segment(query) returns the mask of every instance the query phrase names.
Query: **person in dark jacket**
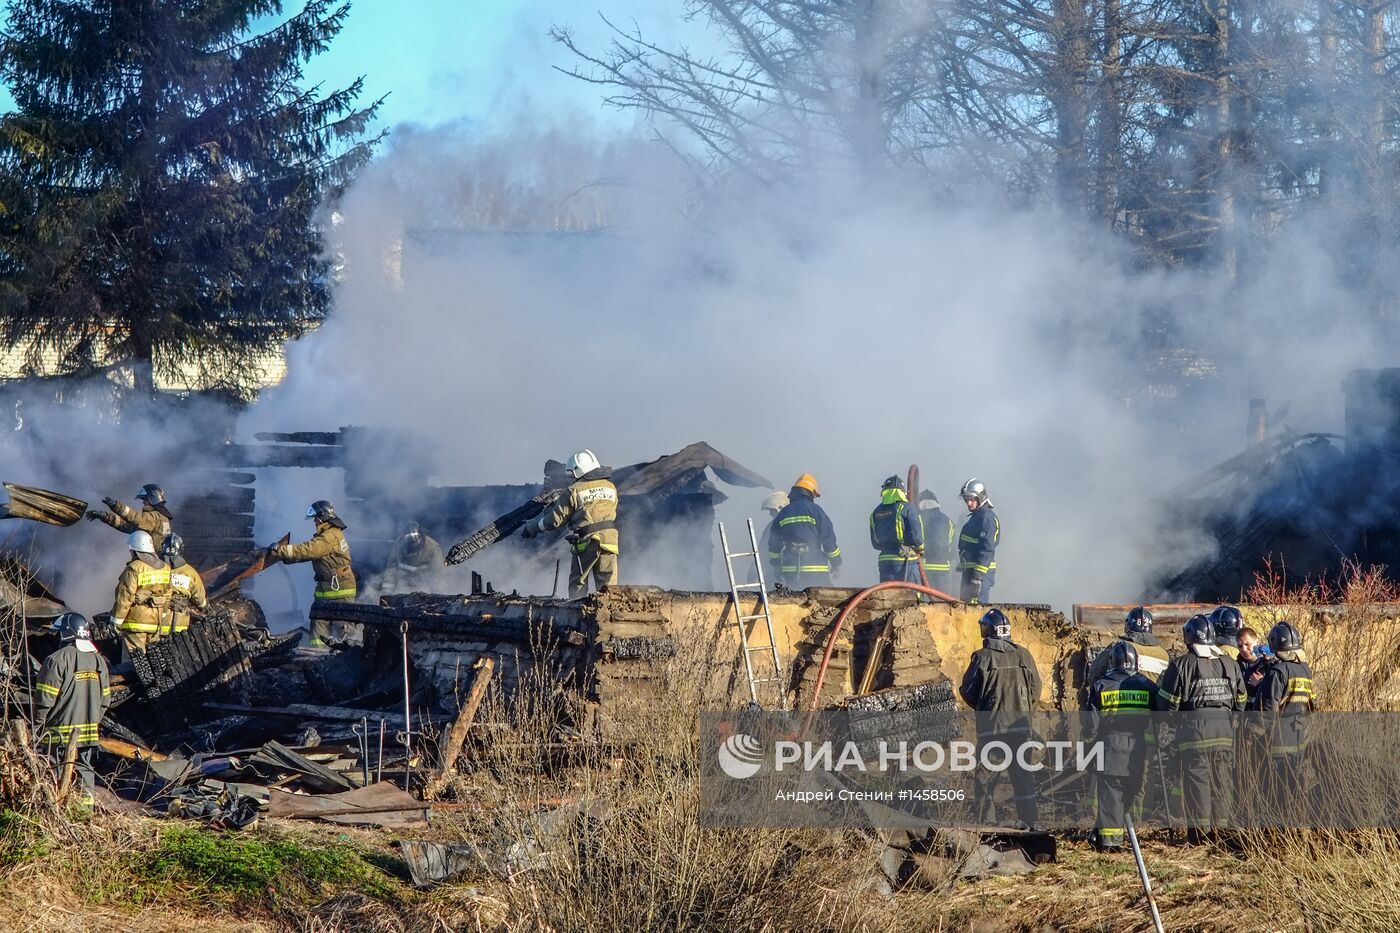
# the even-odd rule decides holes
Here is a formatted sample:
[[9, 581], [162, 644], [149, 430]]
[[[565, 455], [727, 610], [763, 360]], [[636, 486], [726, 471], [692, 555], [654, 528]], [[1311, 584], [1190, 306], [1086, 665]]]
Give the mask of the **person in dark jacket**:
[[1205, 615], [1196, 615], [1183, 626], [1183, 636], [1189, 650], [1172, 661], [1158, 683], [1153, 709], [1170, 712], [1179, 711], [1182, 715], [1175, 718], [1175, 749], [1179, 761], [1189, 844], [1204, 843], [1207, 832], [1229, 824], [1232, 816], [1235, 752], [1234, 743], [1234, 713], [1245, 708], [1246, 693], [1239, 665], [1216, 648], [1213, 626]]
[[63, 646], [46, 658], [34, 686], [36, 717], [33, 733], [57, 765], [63, 765], [70, 743], [76, 748], [75, 766], [86, 799], [90, 801], [95, 785], [94, 765], [99, 744], [99, 725], [112, 700], [108, 663], [92, 643], [88, 620], [76, 612], [66, 612], [56, 618], [53, 624]]
[[960, 494], [970, 514], [960, 531], [958, 548], [960, 559], [961, 582], [959, 596], [962, 601], [973, 605], [989, 601], [996, 574], [997, 565], [995, 554], [1000, 542], [1000, 526], [985, 486], [979, 479], [971, 478], [963, 485]]
[[[977, 712], [979, 746], [992, 742], [1005, 742], [1013, 751], [1028, 738], [1031, 730], [1031, 714], [1040, 694], [1042, 683], [1035, 661], [1028, 650], [1012, 642], [1010, 621], [1001, 609], [990, 609], [979, 621], [984, 646], [973, 654], [958, 691], [964, 702]], [[1035, 776], [1014, 760], [1008, 770], [1013, 787], [1015, 809], [1020, 822], [1030, 828], [1036, 824], [1038, 814]], [[979, 767], [976, 773], [977, 805], [984, 823], [995, 819], [993, 797], [1002, 772], [991, 772]]]
[[774, 521], [767, 555], [775, 574], [789, 590], [830, 585], [841, 564], [841, 553], [833, 526], [827, 514], [814, 500], [820, 496], [818, 483], [812, 474], [802, 474], [789, 491], [789, 504], [780, 511]]
[[1281, 812], [1295, 796], [1303, 781], [1307, 746], [1307, 718], [1317, 704], [1312, 675], [1298, 630], [1285, 620], [1276, 624], [1269, 633], [1269, 645], [1274, 654], [1263, 662], [1263, 676], [1248, 708], [1264, 716], [1251, 717], [1267, 736], [1271, 767], [1265, 788], [1267, 805], [1272, 813]]
[[920, 566], [924, 544], [923, 526], [918, 510], [913, 508], [907, 497], [904, 481], [894, 474], [887, 478], [882, 485], [881, 502], [872, 512], [870, 518], [870, 542], [878, 553], [877, 564], [880, 581], [921, 582]]
[[944, 593], [952, 594], [951, 572], [956, 548], [957, 530], [954, 522], [942, 509], [939, 500], [933, 492], [925, 490], [920, 493], [918, 505], [923, 524], [924, 542], [924, 569], [929, 586]]
[[1094, 740], [1104, 744], [1103, 770], [1094, 775], [1097, 813], [1096, 845], [1103, 850], [1121, 849], [1125, 838], [1125, 814], [1135, 804], [1143, 786], [1146, 761], [1151, 748], [1148, 738], [1152, 697], [1155, 692], [1155, 684], [1138, 670], [1138, 652], [1132, 642], [1119, 640], [1104, 653], [1108, 656], [1107, 671], [1091, 688], [1088, 704], [1091, 714]]
[[1249, 700], [1253, 701], [1259, 685], [1263, 679], [1264, 669], [1270, 659], [1269, 651], [1257, 631], [1250, 627], [1244, 627], [1240, 632], [1237, 640], [1238, 650], [1237, 662], [1240, 666]]

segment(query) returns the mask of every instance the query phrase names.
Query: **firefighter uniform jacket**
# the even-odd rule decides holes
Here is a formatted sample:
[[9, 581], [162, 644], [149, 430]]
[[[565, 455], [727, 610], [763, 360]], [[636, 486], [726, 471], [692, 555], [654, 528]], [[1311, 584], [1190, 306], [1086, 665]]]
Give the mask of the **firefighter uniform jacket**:
[[101, 511], [96, 513], [97, 519], [124, 533], [130, 533], [136, 530], [144, 530], [150, 534], [155, 545], [159, 546], [163, 538], [171, 533], [171, 522], [168, 515], [147, 505], [142, 510], [138, 511], [118, 501], [113, 507], [113, 512]]
[[89, 639], [79, 639], [61, 647], [44, 661], [35, 688], [37, 719], [34, 732], [40, 741], [64, 747], [75, 734], [78, 748], [99, 745], [98, 726], [111, 701], [111, 693], [108, 664]]
[[[1119, 640], [1132, 643], [1137, 651], [1139, 671], [1155, 685], [1169, 665], [1170, 657], [1168, 653], [1154, 634], [1133, 632], [1120, 635]], [[1091, 663], [1086, 678], [1087, 683], [1094, 684], [1108, 673], [1108, 663], [1111, 645], [1104, 647]]]
[[1285, 651], [1269, 659], [1264, 666], [1264, 675], [1249, 706], [1251, 710], [1275, 714], [1276, 719], [1270, 726], [1270, 753], [1275, 756], [1303, 753], [1306, 748], [1306, 718], [1315, 704], [1311, 669], [1300, 651]]
[[1095, 737], [1104, 743], [1104, 773], [1111, 776], [1136, 776], [1141, 774], [1148, 745], [1145, 737], [1149, 726], [1152, 701], [1157, 686], [1142, 673], [1112, 670], [1096, 681], [1090, 692], [1088, 704]]
[[910, 556], [905, 549], [922, 551], [924, 544], [923, 524], [919, 513], [909, 502], [905, 493], [897, 489], [887, 489], [882, 492], [881, 504], [874, 509], [870, 517], [870, 538], [872, 546], [879, 552], [878, 562], [882, 563], [907, 563]]
[[207, 607], [207, 598], [205, 586], [197, 570], [180, 556], [170, 562], [170, 579], [172, 591], [171, 607], [173, 615], [173, 627], [176, 632], [186, 631], [189, 627], [191, 616], [189, 611], [190, 607], [202, 610]]
[[149, 555], [143, 559], [140, 555], [132, 559], [124, 568], [118, 580], [111, 617], [113, 623], [121, 632], [156, 634], [168, 633], [171, 628], [170, 605], [172, 597], [171, 570], [163, 561]]
[[775, 517], [769, 545], [768, 558], [782, 574], [789, 577], [806, 573], [830, 574], [840, 562], [841, 554], [832, 524], [826, 513], [816, 502], [810, 491], [800, 487], [790, 489], [790, 502]]
[[953, 520], [940, 509], [932, 509], [922, 512], [925, 552], [924, 550], [924, 569], [931, 576], [936, 573], [946, 573], [952, 570], [952, 561], [955, 548], [956, 529]]
[[356, 581], [351, 562], [350, 548], [342, 530], [327, 522], [318, 522], [314, 536], [306, 542], [278, 547], [276, 551], [277, 556], [287, 563], [311, 562], [315, 579], [315, 599], [353, 599], [356, 595]]
[[982, 575], [988, 588], [994, 583], [997, 565], [995, 555], [1000, 536], [1000, 525], [990, 502], [986, 502], [970, 513], [959, 536], [958, 549], [960, 557], [959, 570], [965, 573], [969, 571]]
[[998, 714], [990, 717], [978, 716], [979, 734], [996, 735], [1028, 731], [1030, 726], [1029, 715], [1041, 691], [1041, 680], [1035, 661], [1028, 650], [1006, 639], [986, 638], [982, 648], [973, 653], [959, 689], [960, 696], [973, 709], [981, 713]]
[[1181, 711], [1186, 714], [1179, 723], [1177, 747], [1184, 751], [1232, 748], [1234, 732], [1231, 712], [1243, 709], [1247, 699], [1246, 692], [1238, 663], [1222, 654], [1212, 646], [1192, 645], [1187, 653], [1173, 660], [1158, 682], [1153, 709], [1164, 711]]
[[543, 533], [562, 527], [567, 523], [570, 529], [573, 550], [580, 554], [588, 549], [590, 542], [596, 541], [601, 552], [619, 554], [619, 538], [616, 524], [619, 500], [617, 489], [609, 478], [611, 471], [604, 466], [585, 474], [570, 485], [568, 490], [540, 520], [539, 527]]
[[440, 545], [426, 534], [419, 534], [416, 546], [409, 535], [403, 535], [394, 544], [386, 570], [386, 574], [393, 572], [411, 575], [436, 570], [444, 564], [444, 557]]

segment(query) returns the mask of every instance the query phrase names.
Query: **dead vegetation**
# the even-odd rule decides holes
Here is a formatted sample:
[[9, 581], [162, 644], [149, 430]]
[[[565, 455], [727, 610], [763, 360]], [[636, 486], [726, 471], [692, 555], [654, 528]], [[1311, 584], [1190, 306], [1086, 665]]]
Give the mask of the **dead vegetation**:
[[[72, 820], [51, 791], [47, 762], [6, 746], [0, 833], [0, 928], [57, 930], [90, 928], [324, 931], [662, 929], [823, 930], [1131, 931], [1151, 929], [1130, 858], [1093, 853], [1082, 840], [1062, 839], [1059, 860], [1026, 876], [962, 882], [932, 875], [889, 899], [874, 885], [879, 840], [862, 832], [710, 830], [701, 826], [696, 715], [725, 704], [713, 688], [731, 657], [699, 634], [678, 645], [674, 657], [654, 659], [666, 699], [627, 707], [636, 740], [624, 748], [584, 742], [565, 725], [579, 715], [576, 698], [544, 659], [521, 671], [519, 702], [508, 706], [493, 692], [479, 714], [487, 739], [469, 747], [443, 791], [459, 808], [440, 811], [417, 838], [472, 844], [481, 864], [464, 878], [424, 891], [411, 887], [392, 835], [380, 830], [314, 827], [274, 820], [248, 833], [217, 833], [163, 821], [100, 813], [92, 821]], [[1385, 831], [1252, 834], [1245, 852], [1173, 846], [1162, 832], [1148, 831], [1144, 842], [1167, 929], [1209, 931], [1400, 929], [1400, 841]], [[1376, 573], [1357, 571], [1340, 592], [1282, 590], [1274, 579], [1261, 578], [1251, 600], [1277, 609], [1302, 627], [1329, 708], [1376, 709], [1375, 691], [1397, 666], [1393, 639], [1376, 637], [1375, 626], [1397, 594]]]

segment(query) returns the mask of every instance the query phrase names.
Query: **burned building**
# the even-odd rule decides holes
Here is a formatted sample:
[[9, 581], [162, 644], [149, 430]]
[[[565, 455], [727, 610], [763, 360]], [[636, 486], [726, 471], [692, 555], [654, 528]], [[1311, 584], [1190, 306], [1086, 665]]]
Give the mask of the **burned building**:
[[1246, 450], [1166, 492], [1162, 535], [1185, 543], [1186, 553], [1202, 556], [1167, 573], [1149, 589], [1161, 601], [1210, 602], [1238, 600], [1259, 575], [1271, 569], [1293, 586], [1306, 581], [1336, 582], [1350, 565], [1384, 565], [1392, 579], [1400, 580], [1400, 369], [1354, 370], [1345, 380], [1345, 435], [1270, 430], [1264, 401], [1251, 402]]

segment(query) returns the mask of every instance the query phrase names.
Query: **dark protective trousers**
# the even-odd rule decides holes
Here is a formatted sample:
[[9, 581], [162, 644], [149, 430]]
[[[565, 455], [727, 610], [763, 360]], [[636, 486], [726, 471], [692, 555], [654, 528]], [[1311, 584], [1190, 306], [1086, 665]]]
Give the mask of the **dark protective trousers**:
[[[96, 778], [95, 765], [99, 749], [97, 745], [76, 748], [75, 774], [85, 798], [91, 799], [95, 790]], [[49, 758], [53, 761], [56, 773], [61, 774], [68, 747], [53, 743], [48, 749]]]
[[979, 584], [979, 575], [972, 571], [962, 571], [959, 599], [965, 602], [970, 602], [975, 598], [982, 603], [990, 603], [990, 595], [994, 578], [992, 574], [981, 575]]
[[1126, 810], [1135, 794], [1138, 779], [1134, 777], [1097, 774], [1095, 778], [1096, 822], [1099, 844], [1104, 847], [1121, 847], [1124, 843]]
[[1228, 826], [1233, 819], [1235, 751], [1233, 747], [1200, 749], [1184, 749], [1179, 752], [1186, 824], [1189, 829], [1210, 829]]
[[894, 581], [921, 582], [920, 565], [921, 559], [917, 557], [904, 560], [881, 560], [877, 562], [880, 582]]
[[[1012, 785], [1013, 799], [1017, 819], [1028, 827], [1035, 827], [1038, 818], [1037, 789], [1035, 774], [1021, 767], [1015, 760], [1015, 754], [1020, 745], [1029, 738], [1025, 733], [979, 738], [979, 761], [974, 780], [975, 807], [979, 820], [988, 825], [1011, 826], [1008, 820], [997, 820], [998, 808], [994, 799], [998, 788], [1008, 779]], [[1011, 750], [1013, 757], [1010, 767], [1003, 771], [992, 771], [981, 766], [982, 747], [993, 742], [1004, 742]], [[993, 761], [1000, 762], [1003, 754], [1000, 748], [990, 753]]]
[[618, 554], [603, 550], [597, 538], [590, 538], [582, 551], [574, 550], [570, 568], [569, 589], [569, 599], [578, 599], [588, 595], [588, 580], [591, 574], [595, 591], [609, 585], [618, 584]]

